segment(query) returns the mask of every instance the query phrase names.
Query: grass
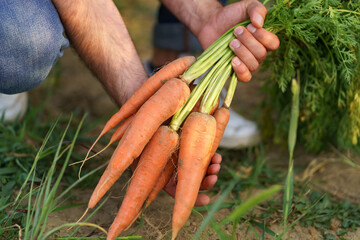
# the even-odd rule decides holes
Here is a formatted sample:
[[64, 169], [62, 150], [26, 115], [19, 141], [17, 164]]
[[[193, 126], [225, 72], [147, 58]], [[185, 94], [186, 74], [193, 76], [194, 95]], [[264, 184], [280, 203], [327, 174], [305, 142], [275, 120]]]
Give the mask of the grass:
[[[76, 236], [80, 227], [88, 226], [106, 234], [106, 230], [99, 226], [88, 221], [102, 206], [106, 202], [107, 198], [82, 222], [67, 223], [49, 230], [46, 224], [50, 221], [52, 213], [82, 206], [87, 203], [68, 203], [74, 195], [75, 188], [87, 186], [82, 184], [86, 181], [88, 185], [92, 178], [101, 169], [105, 167], [106, 163], [84, 174], [81, 178], [77, 179], [77, 167], [69, 167], [69, 161], [79, 159], [74, 150], [75, 146], [79, 146], [78, 139], [83, 131], [82, 127], [86, 118], [82, 117], [78, 122], [72, 117], [60, 117], [51, 125], [34, 124], [35, 128], [27, 130], [26, 126], [33, 121], [32, 117], [39, 114], [30, 114], [40, 109], [30, 109], [28, 116], [24, 120], [23, 124], [14, 123], [10, 124], [1, 123], [2, 132], [5, 136], [0, 139], [8, 140], [2, 152], [2, 172], [1, 193], [0, 222], [1, 226], [0, 235], [2, 239], [48, 239], [55, 236], [62, 229], [73, 227], [75, 229], [61, 238], [66, 239], [92, 239], [85, 236]], [[28, 135], [36, 136], [35, 133], [48, 127], [48, 131], [39, 147], [28, 146], [24, 138]], [[117, 239], [143, 239], [138, 236], [129, 236]], [[15, 146], [11, 154], [7, 154], [9, 152], [5, 147]], [[22, 164], [18, 157], [24, 157], [26, 164]], [[18, 137], [19, 130], [22, 134]], [[12, 138], [15, 142], [11, 143]]]

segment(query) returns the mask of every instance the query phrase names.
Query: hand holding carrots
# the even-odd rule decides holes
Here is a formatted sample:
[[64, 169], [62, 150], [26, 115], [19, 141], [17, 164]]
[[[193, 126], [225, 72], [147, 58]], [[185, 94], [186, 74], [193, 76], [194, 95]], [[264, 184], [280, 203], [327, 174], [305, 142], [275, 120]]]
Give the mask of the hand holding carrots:
[[276, 35], [262, 28], [267, 11], [265, 7], [258, 0], [244, 0], [220, 8], [200, 27], [197, 36], [204, 49], [205, 49], [225, 32], [233, 26], [250, 18], [251, 23], [246, 26], [240, 26], [234, 29], [234, 35], [237, 37], [230, 42], [230, 47], [236, 55], [232, 60], [233, 68], [237, 75], [239, 81], [246, 82], [250, 81], [252, 72], [258, 69], [260, 63], [266, 58], [268, 51], [272, 51], [277, 49], [279, 45], [279, 40]]

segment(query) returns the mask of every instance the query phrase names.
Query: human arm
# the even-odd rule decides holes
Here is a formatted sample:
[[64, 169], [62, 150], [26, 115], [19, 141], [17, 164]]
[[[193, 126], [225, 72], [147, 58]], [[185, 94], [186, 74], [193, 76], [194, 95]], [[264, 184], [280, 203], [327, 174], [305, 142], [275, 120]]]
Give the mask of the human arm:
[[126, 28], [125, 24], [118, 10], [112, 0], [52, 0], [59, 14], [65, 29], [67, 36], [75, 49], [86, 64], [102, 83], [111, 96], [117, 104], [122, 105], [141, 85], [147, 78], [146, 74], [140, 60], [133, 43]]
[[202, 0], [198, 1], [194, 0], [175, 1], [171, 0], [161, 0], [164, 4], [177, 18], [183, 22], [198, 39], [204, 49], [205, 49], [213, 42], [229, 29], [235, 25], [250, 18], [252, 24], [249, 24], [247, 28], [243, 27], [236, 28], [234, 32], [236, 37], [230, 45], [236, 55], [233, 59], [233, 67], [240, 81], [249, 81], [251, 78], [251, 73], [257, 69], [266, 56], [268, 51], [277, 49], [279, 45], [279, 40], [275, 35], [262, 28], [266, 14], [266, 9], [261, 3], [256, 0], [245, 0], [228, 5], [224, 7], [216, 0]]

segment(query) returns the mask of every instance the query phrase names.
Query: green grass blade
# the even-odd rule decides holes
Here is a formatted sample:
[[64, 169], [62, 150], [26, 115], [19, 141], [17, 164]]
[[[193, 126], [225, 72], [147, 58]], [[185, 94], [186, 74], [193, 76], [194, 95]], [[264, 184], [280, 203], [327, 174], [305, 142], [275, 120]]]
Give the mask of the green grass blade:
[[298, 125], [299, 111], [299, 95], [300, 87], [298, 82], [294, 79], [292, 81], [292, 92], [293, 96], [292, 101], [291, 115], [290, 122], [290, 126], [288, 140], [289, 155], [291, 160], [293, 158], [293, 154], [296, 143], [297, 129]]
[[252, 197], [244, 202], [233, 211], [229, 216], [222, 220], [219, 224], [219, 226], [221, 226], [233, 221], [238, 221], [245, 213], [249, 211], [257, 205], [262, 202], [268, 199], [283, 188], [279, 185], [275, 185], [264, 191]]
[[[101, 203], [87, 218], [85, 218], [84, 222], [86, 222], [91, 219], [92, 216], [106, 203], [110, 196], [110, 193]], [[74, 231], [70, 234], [70, 238], [71, 237], [79, 230], [81, 226], [78, 226], [78, 227], [74, 229]]]
[[[55, 156], [45, 180], [44, 185], [45, 192], [44, 199], [42, 199], [42, 203], [40, 216], [38, 221], [36, 225], [35, 223], [35, 228], [33, 232], [32, 237], [40, 238], [44, 229], [45, 229], [46, 225], [47, 219], [53, 208], [53, 200], [54, 194], [57, 189], [57, 185], [56, 184], [61, 179], [60, 175], [54, 185], [52, 180], [55, 172], [56, 164], [59, 159], [68, 149], [69, 148], [66, 148], [62, 151], [61, 152], [63, 142], [70, 125], [71, 119], [70, 119], [63, 133], [56, 150]], [[63, 167], [65, 166], [66, 168], [66, 164], [64, 164]]]
[[26, 217], [26, 220], [25, 233], [27, 233], [29, 232], [30, 224], [31, 226], [31, 222], [32, 212], [31, 214], [32, 208], [31, 210], [32, 204], [32, 194], [34, 182], [35, 174], [35, 172], [31, 173], [33, 174], [32, 181], [30, 186], [28, 202], [28, 206], [27, 209], [28, 213]]
[[76, 226], [84, 226], [96, 228], [103, 232], [105, 234], [107, 234], [107, 231], [103, 228], [95, 224], [91, 223], [80, 222], [78, 223], [70, 223], [64, 224], [55, 228], [54, 228], [45, 234], [44, 235], [44, 236], [37, 238], [40, 240], [44, 240], [52, 235], [63, 228], [68, 228]]
[[[39, 237], [40, 238], [45, 229], [47, 220], [50, 213], [53, 208], [56, 204], [54, 200], [56, 192], [59, 186], [61, 180], [64, 174], [65, 170], [67, 166], [74, 148], [76, 140], [78, 136], [83, 123], [85, 118], [85, 115], [81, 120], [77, 128], [76, 132], [74, 136], [71, 144], [68, 151], [67, 150], [67, 155], [63, 164], [63, 166], [60, 172], [54, 185], [53, 185], [50, 193], [46, 200], [46, 204], [45, 206], [47, 210], [46, 213], [44, 210], [44, 214], [42, 220], [44, 221], [41, 221], [43, 225], [42, 226]], [[65, 128], [64, 134], [62, 140], [63, 142], [63, 140], [72, 120], [72, 118], [70, 118], [69, 122], [66, 129]]]
[[288, 171], [285, 184], [285, 188], [283, 198], [283, 215], [284, 219], [283, 224], [285, 229], [287, 224], [287, 220], [291, 210], [292, 201], [293, 197], [294, 179], [293, 153], [295, 148], [297, 132], [299, 113], [299, 94], [300, 88], [296, 80], [293, 79], [292, 84], [292, 93], [293, 93], [290, 123], [289, 134], [288, 138], [289, 156], [289, 162]]
[[61, 193], [56, 199], [56, 201], [58, 201], [62, 198], [72, 189], [87, 178], [96, 172], [108, 165], [108, 162], [105, 163], [91, 171], [83, 176], [79, 179], [78, 179], [63, 191]]
[[22, 191], [26, 185], [30, 177], [32, 172], [33, 172], [40, 157], [44, 150], [45, 146], [49, 140], [49, 139], [57, 124], [59, 120], [59, 118], [58, 118], [47, 133], [43, 142], [34, 160], [34, 163], [28, 174], [28, 175], [20, 189], [18, 194], [14, 201], [14, 205], [17, 203], [21, 195]]
[[274, 238], [275, 240], [279, 239], [283, 239], [282, 238], [290, 228], [291, 228], [299, 221], [309, 213], [311, 209], [312, 209], [324, 198], [325, 194], [324, 195], [320, 197], [317, 201], [308, 208], [296, 219], [289, 225], [283, 230], [283, 232]]
[[225, 199], [229, 194], [239, 180], [240, 179], [233, 179], [229, 184], [229, 185], [220, 196], [218, 200], [213, 204], [210, 210], [207, 215], [203, 221], [201, 225], [193, 237], [193, 240], [198, 240], [201, 234], [205, 229], [212, 219], [216, 211], [218, 210]]

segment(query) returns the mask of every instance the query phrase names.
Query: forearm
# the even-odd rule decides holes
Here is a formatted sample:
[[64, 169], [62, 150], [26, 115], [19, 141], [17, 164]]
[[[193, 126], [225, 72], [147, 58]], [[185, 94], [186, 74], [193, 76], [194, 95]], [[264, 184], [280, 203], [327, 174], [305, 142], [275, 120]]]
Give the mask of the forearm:
[[117, 104], [123, 104], [132, 94], [146, 79], [146, 74], [124, 23], [114, 3], [110, 0], [52, 0], [58, 11], [66, 32], [67, 36], [75, 49], [94, 74], [98, 77]]
[[201, 27], [222, 7], [221, 3], [217, 0], [162, 0], [162, 3], [182, 22], [186, 25], [196, 37], [201, 30]]

